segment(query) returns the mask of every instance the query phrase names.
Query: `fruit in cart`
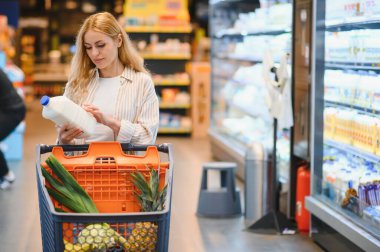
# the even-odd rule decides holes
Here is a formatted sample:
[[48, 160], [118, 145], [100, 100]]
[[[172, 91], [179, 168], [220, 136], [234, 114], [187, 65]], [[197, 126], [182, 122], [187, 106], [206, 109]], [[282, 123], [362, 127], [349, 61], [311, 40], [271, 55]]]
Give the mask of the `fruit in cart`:
[[[137, 188], [140, 192], [140, 193], [135, 192], [135, 196], [138, 200], [141, 206], [141, 210], [144, 212], [159, 211], [163, 211], [167, 192], [167, 184], [160, 191], [159, 186], [159, 173], [152, 168], [150, 168], [150, 179], [148, 183], [144, 176], [141, 172], [136, 172], [131, 174], [132, 181]], [[155, 251], [155, 246], [157, 242], [157, 232], [158, 226], [151, 222], [137, 222], [128, 238], [127, 243], [124, 247], [129, 249], [127, 251]]]
[[152, 168], [150, 168], [150, 178], [148, 183], [143, 174], [140, 172], [131, 173], [132, 181], [137, 188], [141, 193], [134, 192], [135, 197], [137, 198], [141, 206], [143, 212], [163, 211], [167, 192], [167, 184], [160, 191], [159, 186], [159, 173]]
[[90, 251], [90, 245], [81, 245], [73, 244], [69, 242], [64, 239], [64, 245], [65, 247], [64, 252], [73, 252], [71, 251], [80, 252], [86, 252]]
[[105, 223], [97, 223], [88, 225], [79, 233], [78, 238], [78, 243], [84, 245], [90, 245], [91, 251], [106, 251], [106, 249], [114, 247], [116, 244], [116, 242], [122, 245], [126, 243], [126, 239], [113, 229], [111, 228], [109, 224]]
[[[46, 188], [50, 196], [54, 198], [59, 203], [71, 210], [78, 213], [98, 213], [96, 206], [88, 194], [77, 182], [72, 176], [52, 154], [47, 158], [46, 163], [55, 175], [57, 178], [53, 177], [41, 164], [42, 174], [51, 186]], [[78, 244], [73, 244], [64, 240], [65, 247], [65, 251], [91, 251], [95, 252], [104, 251], [108, 248], [115, 246], [117, 242], [125, 247], [126, 239], [117, 232], [111, 228], [109, 224], [105, 223], [97, 223], [88, 225], [82, 230], [78, 236]], [[62, 212], [64, 211], [61, 209], [57, 208], [57, 211]]]
[[158, 226], [151, 222], [138, 222], [136, 224], [127, 240], [129, 251], [155, 251], [155, 246], [157, 242], [157, 230]]

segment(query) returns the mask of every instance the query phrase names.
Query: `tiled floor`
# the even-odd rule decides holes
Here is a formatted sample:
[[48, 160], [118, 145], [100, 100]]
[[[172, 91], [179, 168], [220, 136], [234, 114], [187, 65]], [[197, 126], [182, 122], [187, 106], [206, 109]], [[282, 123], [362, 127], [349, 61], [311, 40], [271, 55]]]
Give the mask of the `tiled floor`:
[[[208, 139], [194, 140], [190, 138], [159, 138], [158, 142], [171, 142], [174, 146], [174, 179], [172, 201], [172, 209], [169, 248], [170, 252], [189, 252], [216, 251], [220, 252], [241, 251], [282, 251], [322, 251], [305, 235], [282, 236], [278, 235], [259, 235], [244, 231], [244, 217], [225, 219], [214, 219], [200, 218], [195, 215], [199, 190], [202, 163], [212, 160]], [[35, 169], [35, 145], [39, 143], [53, 144], [55, 139], [55, 131], [52, 123], [41, 118], [41, 111], [37, 103], [30, 103], [26, 121], [26, 130], [24, 148], [24, 157], [22, 161], [10, 163], [11, 169], [17, 174], [17, 180], [9, 191], [0, 191], [0, 252], [37, 252], [42, 251]]]

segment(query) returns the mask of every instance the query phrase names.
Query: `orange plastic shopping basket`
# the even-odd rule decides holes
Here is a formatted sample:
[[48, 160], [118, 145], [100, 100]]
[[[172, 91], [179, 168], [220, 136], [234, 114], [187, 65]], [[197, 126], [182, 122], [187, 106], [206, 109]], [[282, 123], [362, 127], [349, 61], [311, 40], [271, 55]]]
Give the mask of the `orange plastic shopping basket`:
[[[42, 238], [44, 251], [64, 251], [64, 241], [75, 244], [81, 231], [91, 223], [107, 223], [127, 240], [137, 222], [144, 223], [154, 223], [157, 227], [157, 243], [155, 247], [155, 251], [167, 251], [170, 220], [172, 173], [173, 175], [172, 154], [172, 146], [168, 144], [145, 146], [134, 146], [130, 144], [121, 144], [117, 142], [96, 142], [89, 145], [81, 145], [51, 146], [41, 145], [37, 146], [37, 152], [36, 163]], [[73, 213], [67, 212], [63, 213], [58, 210], [68, 211], [67, 209], [50, 197], [46, 189], [40, 166], [41, 164], [50, 171], [41, 156], [46, 153], [53, 154], [58, 160], [86, 191], [93, 200], [100, 213], [94, 214]], [[160, 188], [168, 185], [165, 209], [159, 212], [140, 212], [140, 206], [134, 194], [135, 188], [131, 180], [130, 173], [139, 171], [148, 178], [151, 167], [159, 172]], [[132, 151], [138, 151], [141, 155], [126, 154]], [[111, 251], [128, 251], [121, 248]], [[68, 151], [72, 155], [65, 155]]]

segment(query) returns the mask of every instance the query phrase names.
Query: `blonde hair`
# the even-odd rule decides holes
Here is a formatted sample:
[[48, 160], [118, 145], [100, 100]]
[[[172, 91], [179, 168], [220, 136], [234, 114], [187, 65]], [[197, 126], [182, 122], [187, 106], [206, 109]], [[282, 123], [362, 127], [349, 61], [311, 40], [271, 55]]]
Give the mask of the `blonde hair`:
[[78, 33], [76, 39], [76, 52], [71, 63], [71, 70], [65, 92], [68, 97], [75, 102], [80, 103], [87, 97], [87, 88], [92, 78], [94, 78], [96, 70], [95, 66], [88, 56], [84, 46], [84, 37], [87, 31], [91, 30], [96, 32], [100, 32], [105, 34], [113, 39], [117, 39], [118, 35], [121, 34], [122, 43], [118, 50], [118, 57], [122, 64], [138, 72], [148, 73], [144, 66], [144, 60], [138, 53], [134, 47], [129, 37], [113, 15], [107, 12], [101, 12], [90, 16], [85, 20]]

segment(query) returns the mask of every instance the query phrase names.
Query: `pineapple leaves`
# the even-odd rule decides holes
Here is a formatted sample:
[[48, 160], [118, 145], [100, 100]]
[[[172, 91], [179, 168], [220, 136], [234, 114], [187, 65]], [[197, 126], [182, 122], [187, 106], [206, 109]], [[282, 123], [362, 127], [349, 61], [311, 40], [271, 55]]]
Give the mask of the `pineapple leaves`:
[[133, 192], [135, 196], [140, 203], [143, 212], [162, 211], [164, 208], [165, 199], [167, 194], [167, 186], [165, 186], [160, 192], [159, 187], [159, 173], [152, 168], [150, 168], [150, 178], [148, 183], [144, 176], [141, 172], [136, 172], [131, 174], [132, 181], [137, 188], [140, 192], [140, 193]]
[[137, 173], [131, 174], [131, 175], [134, 180], [134, 183], [137, 188], [141, 191], [142, 197], [144, 197], [144, 199], [151, 201], [153, 200], [152, 196], [152, 192], [150, 187], [148, 186], [144, 176], [139, 172], [135, 172]]
[[152, 198], [155, 200], [157, 200], [155, 196], [157, 195], [159, 188], [159, 179], [158, 172], [157, 172], [153, 169], [151, 169], [150, 176], [150, 180], [149, 184], [152, 194]]

